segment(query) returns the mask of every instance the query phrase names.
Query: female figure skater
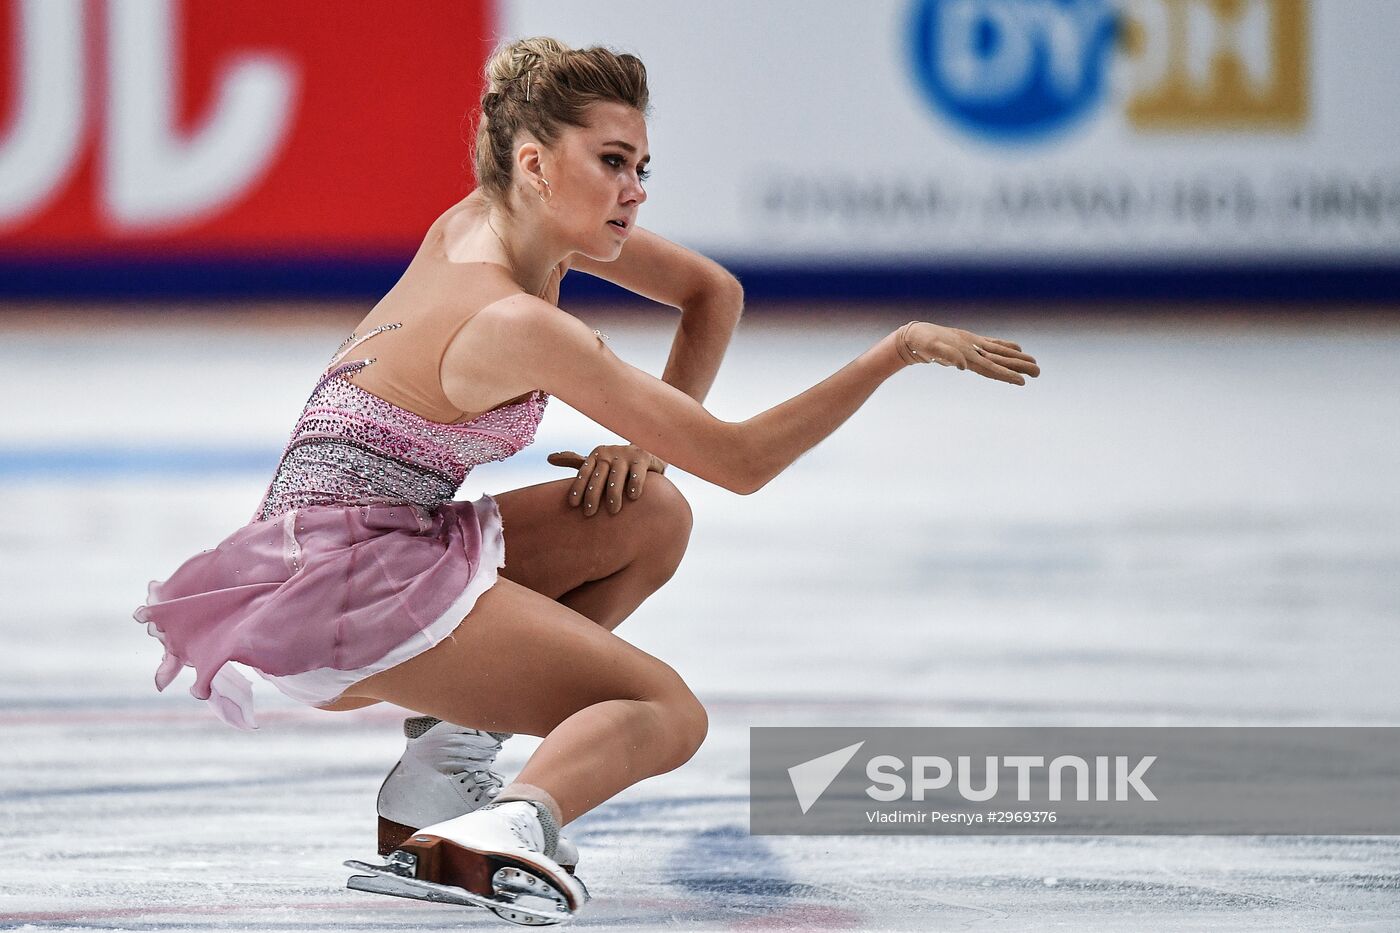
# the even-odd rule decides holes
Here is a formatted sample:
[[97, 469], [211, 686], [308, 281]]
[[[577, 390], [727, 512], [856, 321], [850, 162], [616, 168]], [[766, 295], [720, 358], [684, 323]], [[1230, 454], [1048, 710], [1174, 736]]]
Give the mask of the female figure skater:
[[[638, 781], [674, 769], [692, 757], [707, 732], [706, 712], [673, 668], [615, 636], [611, 631], [674, 573], [691, 529], [688, 505], [662, 472], [668, 463], [744, 496], [756, 492], [844, 422], [883, 381], [910, 364], [936, 362], [1021, 386], [1039, 367], [1017, 344], [925, 322], [906, 323], [814, 388], [740, 423], [721, 422], [701, 406], [739, 312], [738, 284], [716, 264], [636, 227], [648, 159], [646, 70], [636, 57], [535, 38], [513, 42], [491, 58], [476, 143], [477, 190], [434, 222], [403, 277], [352, 334], [316, 385], [254, 520], [150, 590], [136, 616], [167, 649], [155, 681], [161, 690], [187, 665], [197, 669], [192, 691], [232, 725], [252, 727], [251, 691], [226, 661], [246, 663], [292, 697], [328, 711], [389, 702], [424, 714], [405, 723], [410, 747], [380, 792], [381, 850], [391, 861], [351, 880], [352, 887], [432, 900], [480, 904], [522, 924], [566, 920], [588, 896], [570, 870], [578, 855], [558, 838], [559, 828]], [[556, 306], [559, 281], [572, 266], [602, 276], [649, 297], [683, 307], [700, 295], [720, 311], [677, 340], [664, 382], [618, 359], [597, 333]], [[548, 397], [554, 395], [632, 443], [550, 458], [579, 469], [576, 477], [459, 503], [452, 498], [472, 465], [509, 456], [530, 443]], [[503, 786], [489, 766], [502, 738], [517, 731], [545, 738], [513, 783]]]

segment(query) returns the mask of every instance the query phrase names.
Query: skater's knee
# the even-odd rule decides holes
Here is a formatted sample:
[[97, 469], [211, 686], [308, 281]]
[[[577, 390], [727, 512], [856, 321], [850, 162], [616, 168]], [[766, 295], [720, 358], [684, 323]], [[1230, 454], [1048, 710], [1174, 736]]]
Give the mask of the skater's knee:
[[682, 763], [689, 760], [699, 749], [707, 736], [709, 724], [708, 715], [702, 703], [692, 693], [683, 712], [683, 721], [681, 750], [684, 756]]
[[708, 719], [705, 709], [676, 670], [661, 660], [650, 658], [642, 676], [637, 678], [624, 698], [634, 700], [633, 714], [644, 717], [635, 724], [647, 737], [647, 744], [653, 750], [651, 760], [657, 774], [679, 767], [691, 758], [705, 738], [708, 728]]
[[643, 495], [644, 500], [650, 498], [652, 507], [672, 526], [674, 534], [688, 536], [693, 523], [693, 514], [687, 499], [671, 480], [661, 474], [650, 474]]
[[644, 538], [646, 545], [639, 556], [646, 560], [652, 571], [658, 586], [669, 580], [675, 573], [687, 548], [693, 526], [693, 514], [686, 498], [670, 480], [659, 474], [650, 474], [641, 500], [647, 503], [650, 512], [647, 532]]
[[669, 701], [666, 710], [666, 744], [668, 752], [663, 761], [663, 771], [669, 771], [679, 767], [691, 759], [703, 743], [708, 731], [708, 716], [702, 704], [687, 687], [683, 694], [678, 694]]

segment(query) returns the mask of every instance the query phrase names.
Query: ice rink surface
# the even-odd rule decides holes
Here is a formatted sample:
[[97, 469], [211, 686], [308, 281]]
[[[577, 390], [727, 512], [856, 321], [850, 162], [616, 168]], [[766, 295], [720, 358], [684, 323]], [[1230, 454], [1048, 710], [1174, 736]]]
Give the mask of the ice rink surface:
[[[1258, 315], [1090, 316], [828, 311], [748, 314], [707, 403], [719, 417], [740, 421], [816, 383], [913, 315], [1016, 340], [1041, 361], [1044, 377], [1020, 389], [932, 365], [898, 373], [842, 428], [757, 495], [742, 498], [671, 470], [696, 513], [689, 553], [678, 574], [617, 632], [680, 670], [712, 713], [708, 743], [687, 766], [631, 789], [571, 825], [594, 899], [577, 923], [596, 930], [1400, 930], [1400, 839], [1393, 837], [760, 837], [748, 835], [747, 728], [784, 725], [1400, 725], [1400, 662], [1400, 322], [1326, 313], [1279, 322]], [[366, 308], [263, 308], [245, 311], [74, 317], [67, 309], [12, 309], [0, 319], [0, 381], [8, 406], [0, 427], [0, 463], [14, 520], [0, 528], [4, 605], [0, 695], [0, 928], [35, 930], [210, 930], [303, 931], [512, 929], [482, 912], [348, 892], [341, 860], [374, 856], [374, 792], [401, 750], [400, 709], [331, 714], [296, 706], [255, 677], [262, 729], [247, 735], [224, 726], [188, 694], [190, 671], [161, 695], [151, 685], [160, 649], [130, 617], [147, 584], [248, 520], [318, 371]], [[466, 498], [567, 476], [544, 461], [551, 450], [587, 451], [611, 438], [554, 399], [535, 444], [510, 462], [477, 469], [460, 493]], [[665, 310], [621, 314], [581, 308], [623, 358], [659, 374], [674, 318]], [[538, 740], [518, 736], [506, 744], [502, 768], [510, 778]]]

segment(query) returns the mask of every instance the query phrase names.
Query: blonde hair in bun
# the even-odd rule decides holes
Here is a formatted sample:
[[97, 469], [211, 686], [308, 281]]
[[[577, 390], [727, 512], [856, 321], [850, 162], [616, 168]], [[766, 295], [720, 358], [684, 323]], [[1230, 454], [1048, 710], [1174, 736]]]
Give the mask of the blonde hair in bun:
[[478, 186], [494, 198], [504, 199], [512, 178], [514, 143], [517, 133], [526, 131], [548, 147], [557, 140], [564, 126], [584, 126], [587, 106], [598, 101], [618, 102], [647, 113], [649, 98], [645, 65], [636, 56], [597, 46], [575, 50], [548, 36], [514, 40], [496, 50], [485, 67], [487, 85], [478, 110], [473, 161]]

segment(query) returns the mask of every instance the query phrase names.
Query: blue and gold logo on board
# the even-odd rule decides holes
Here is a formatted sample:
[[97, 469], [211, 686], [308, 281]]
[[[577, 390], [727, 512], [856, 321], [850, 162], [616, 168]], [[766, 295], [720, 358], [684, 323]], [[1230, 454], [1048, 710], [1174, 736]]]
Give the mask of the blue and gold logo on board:
[[[919, 88], [940, 115], [970, 135], [1005, 143], [1035, 142], [1066, 133], [1117, 101], [1130, 125], [1142, 131], [1193, 132], [1199, 131], [1294, 132], [1306, 125], [1309, 108], [1308, 0], [918, 0], [909, 27], [911, 62]], [[1121, 84], [1126, 90], [1119, 96], [1110, 92]]]

